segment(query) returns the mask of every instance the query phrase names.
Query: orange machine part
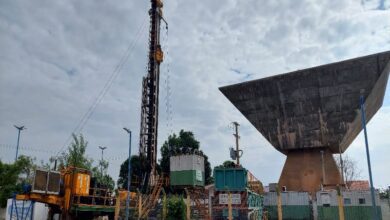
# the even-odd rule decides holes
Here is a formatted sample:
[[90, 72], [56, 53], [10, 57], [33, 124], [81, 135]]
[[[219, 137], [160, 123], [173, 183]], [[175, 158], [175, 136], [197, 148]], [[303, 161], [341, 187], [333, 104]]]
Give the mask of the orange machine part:
[[76, 195], [86, 196], [89, 195], [90, 183], [90, 176], [89, 174], [81, 173], [76, 173], [74, 174], [73, 183], [73, 194]]

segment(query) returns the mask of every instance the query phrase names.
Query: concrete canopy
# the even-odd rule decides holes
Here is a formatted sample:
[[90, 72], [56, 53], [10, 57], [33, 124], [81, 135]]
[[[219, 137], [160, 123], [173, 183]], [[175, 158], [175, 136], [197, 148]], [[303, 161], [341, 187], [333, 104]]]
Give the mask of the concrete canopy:
[[359, 98], [362, 93], [365, 99], [366, 117], [368, 122], [382, 105], [390, 68], [390, 51], [380, 53], [316, 67], [223, 87], [219, 89], [232, 103], [276, 149], [285, 154], [292, 150], [320, 148], [327, 148], [333, 153], [344, 152], [362, 129], [359, 105]]

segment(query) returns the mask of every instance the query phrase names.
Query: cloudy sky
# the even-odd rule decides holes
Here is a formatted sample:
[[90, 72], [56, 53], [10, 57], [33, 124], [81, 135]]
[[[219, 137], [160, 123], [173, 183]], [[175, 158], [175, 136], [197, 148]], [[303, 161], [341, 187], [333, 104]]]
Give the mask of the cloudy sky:
[[[390, 50], [390, 0], [333, 0], [323, 1], [309, 0], [249, 1], [227, 0], [175, 1], [165, 1], [164, 15], [169, 24], [169, 30], [163, 29], [161, 33], [165, 60], [161, 67], [161, 81], [159, 135], [159, 146], [166, 139], [171, 129], [176, 132], [181, 129], [192, 130], [214, 166], [229, 158], [228, 147], [235, 145], [229, 123], [234, 120], [240, 122], [241, 142], [244, 152], [242, 163], [264, 183], [277, 182], [286, 157], [275, 150], [219, 91], [217, 87], [379, 52]], [[110, 174], [116, 179], [121, 164], [128, 152], [128, 136], [121, 128], [125, 126], [133, 131], [133, 155], [138, 153], [141, 83], [142, 76], [146, 75], [149, 1], [121, 1], [117, 0], [103, 1], [0, 0], [0, 160], [11, 163], [14, 159], [17, 131], [12, 125], [25, 125], [28, 129], [22, 132], [20, 153], [36, 157], [38, 161], [47, 159], [63, 149], [71, 132], [75, 130], [82, 117], [98, 99], [98, 104], [81, 131], [89, 142], [87, 154], [96, 161], [101, 157], [97, 146], [108, 146], [104, 156], [110, 161]], [[375, 186], [380, 187], [390, 185], [388, 166], [390, 151], [390, 92], [388, 87], [384, 105], [368, 125], [368, 131]], [[363, 136], [359, 135], [346, 152], [355, 160], [362, 171], [361, 178], [368, 179]], [[166, 114], [168, 105], [173, 114]]]

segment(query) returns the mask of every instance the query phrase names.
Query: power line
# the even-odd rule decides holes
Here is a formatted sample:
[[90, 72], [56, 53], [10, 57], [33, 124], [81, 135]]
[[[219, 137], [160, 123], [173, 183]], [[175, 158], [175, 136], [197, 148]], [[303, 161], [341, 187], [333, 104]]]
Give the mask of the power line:
[[169, 41], [168, 34], [168, 27], [166, 24], [166, 33], [163, 39], [164, 43], [164, 49], [162, 50], [166, 51], [166, 61], [167, 65], [165, 65], [166, 69], [165, 80], [165, 86], [166, 94], [165, 98], [166, 116], [166, 123], [167, 135], [169, 138], [169, 135], [173, 133], [173, 126], [172, 119], [173, 121], [172, 113], [173, 115], [171, 99], [172, 93], [170, 78], [170, 67], [169, 54], [168, 39]]
[[[27, 146], [21, 146], [19, 148], [21, 151], [25, 151], [41, 153], [49, 154], [53, 155], [57, 153], [57, 151], [55, 150], [46, 150], [49, 149], [55, 149], [55, 147], [47, 147], [39, 146], [41, 147]], [[120, 154], [121, 155], [109, 156], [107, 157], [103, 160], [110, 161], [116, 161], [128, 159], [128, 156], [127, 156]], [[0, 143], [0, 148], [5, 149], [15, 150], [15, 145], [9, 144]]]
[[[53, 147], [43, 148], [37, 148], [29, 146], [20, 146], [19, 149], [23, 151], [29, 151], [42, 153], [53, 154], [54, 154], [58, 151], [52, 150], [46, 150], [52, 148]], [[15, 148], [15, 146], [14, 145], [6, 144], [0, 144], [0, 148], [6, 149], [10, 149], [14, 150]]]
[[71, 133], [57, 153], [56, 156], [58, 156], [68, 144], [72, 137], [72, 134], [80, 133], [92, 115], [98, 105], [102, 100], [119, 74], [128, 59], [133, 53], [136, 44], [142, 35], [145, 29], [146, 17], [145, 17], [138, 30], [133, 41], [129, 45], [116, 66], [105, 84], [100, 92], [95, 99], [92, 104], [81, 118]]

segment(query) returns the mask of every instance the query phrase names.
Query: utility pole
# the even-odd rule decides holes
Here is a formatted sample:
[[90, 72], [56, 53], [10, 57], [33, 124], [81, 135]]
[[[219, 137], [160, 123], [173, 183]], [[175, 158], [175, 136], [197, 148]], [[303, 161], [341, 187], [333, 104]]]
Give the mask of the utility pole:
[[[128, 128], [124, 127], [123, 129], [129, 134], [129, 147], [128, 164], [128, 170], [127, 191], [126, 208], [126, 218], [124, 219], [128, 220], [129, 218], [129, 213], [130, 195], [131, 177], [131, 132]], [[140, 212], [139, 214], [141, 214]]]
[[236, 161], [237, 165], [240, 165], [240, 163], [239, 159], [241, 155], [240, 156], [239, 143], [239, 139], [240, 137], [238, 133], [238, 126], [239, 126], [238, 122], [233, 122], [233, 124], [235, 128], [235, 134], [232, 134], [235, 136], [236, 144]]
[[17, 145], [16, 150], [15, 162], [17, 161], [18, 157], [18, 152], [20, 139], [20, 135], [21, 131], [26, 129], [26, 127], [24, 126], [18, 126], [14, 125], [15, 128], [18, 129]]
[[[379, 219], [376, 205], [375, 194], [372, 176], [371, 165], [370, 158], [368, 141], [366, 125], [365, 111], [364, 104], [364, 99], [363, 94], [360, 95], [360, 99], [361, 117], [363, 130], [364, 130], [365, 143], [367, 160], [368, 166], [369, 176], [370, 184], [371, 196], [373, 208], [373, 219], [377, 220]], [[361, 93], [365, 92], [363, 91], [361, 91]]]
[[98, 147], [100, 148], [102, 152], [101, 153], [101, 165], [100, 163], [101, 169], [101, 182], [103, 179], [103, 151], [108, 147], [104, 147], [100, 146]]

